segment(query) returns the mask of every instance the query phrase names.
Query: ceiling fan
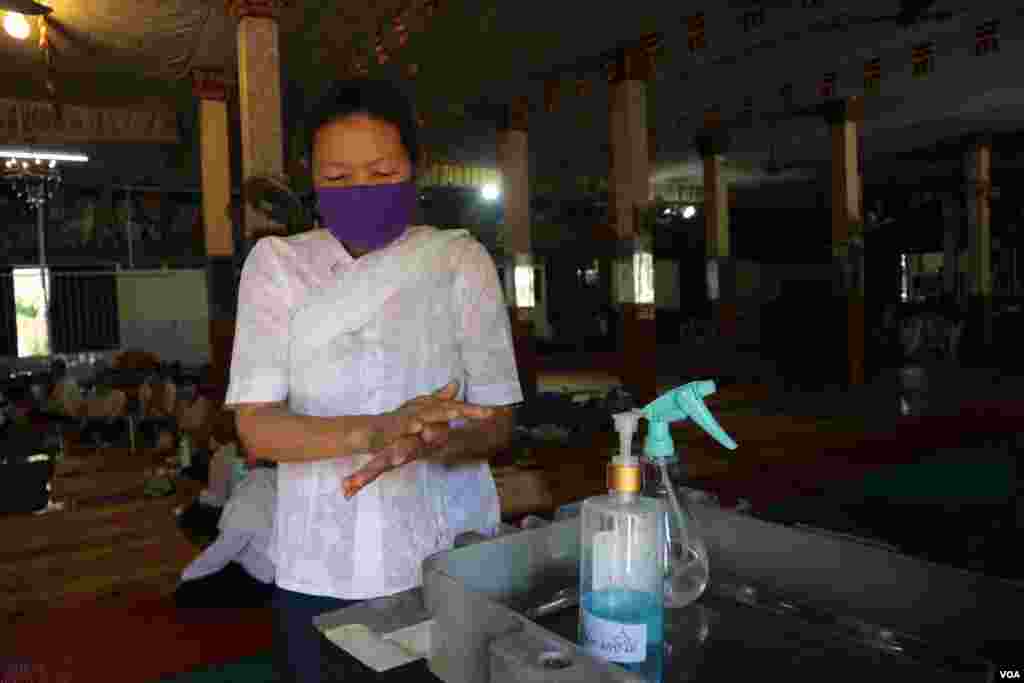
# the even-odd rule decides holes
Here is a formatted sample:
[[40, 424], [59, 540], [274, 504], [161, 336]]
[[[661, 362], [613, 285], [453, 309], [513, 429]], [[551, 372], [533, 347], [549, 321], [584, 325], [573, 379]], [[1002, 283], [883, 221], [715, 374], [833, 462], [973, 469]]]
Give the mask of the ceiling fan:
[[31, 0], [0, 0], [0, 10], [3, 10], [25, 15], [47, 15], [52, 12], [52, 8], [38, 3]]

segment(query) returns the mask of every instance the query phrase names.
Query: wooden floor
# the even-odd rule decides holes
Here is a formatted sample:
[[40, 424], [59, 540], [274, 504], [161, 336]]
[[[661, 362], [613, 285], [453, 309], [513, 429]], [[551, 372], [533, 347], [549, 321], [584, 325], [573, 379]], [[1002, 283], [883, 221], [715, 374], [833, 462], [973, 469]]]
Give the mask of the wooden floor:
[[145, 595], [149, 597], [171, 594], [183, 568], [199, 553], [176, 526], [175, 509], [195, 497], [200, 485], [194, 482], [180, 482], [177, 493], [164, 498], [149, 498], [144, 495], [145, 482], [157, 459], [146, 453], [129, 453], [127, 449], [83, 450], [72, 450], [58, 467], [53, 483], [52, 499], [65, 508], [34, 515], [8, 515], [0, 518], [0, 609], [0, 619], [11, 625], [49, 608], [119, 600], [132, 596]]

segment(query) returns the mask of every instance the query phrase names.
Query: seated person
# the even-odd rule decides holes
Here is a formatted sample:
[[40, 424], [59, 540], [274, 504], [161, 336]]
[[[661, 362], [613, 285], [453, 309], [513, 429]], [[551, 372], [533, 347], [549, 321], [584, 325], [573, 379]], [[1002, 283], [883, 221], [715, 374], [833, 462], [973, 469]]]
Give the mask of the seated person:
[[175, 408], [175, 417], [179, 430], [189, 434], [194, 444], [201, 444], [207, 442], [211, 433], [215, 403], [210, 397], [200, 392], [193, 401], [179, 401]]
[[209, 450], [212, 455], [209, 462], [208, 479], [208, 486], [200, 495], [200, 501], [208, 506], [222, 507], [231, 496], [233, 490], [247, 475], [249, 467], [240, 450], [237, 435], [234, 429], [232, 416], [229, 412], [227, 418], [219, 416], [209, 440]]
[[127, 404], [127, 395], [122, 391], [114, 389], [106, 382], [97, 384], [92, 393], [85, 401], [84, 415], [86, 422], [82, 434], [83, 441], [91, 440], [97, 443], [107, 445], [115, 442], [123, 433], [126, 426], [120, 419], [125, 416]]
[[165, 450], [169, 447], [173, 447], [175, 429], [177, 421], [177, 402], [178, 388], [169, 375], [162, 371], [155, 375], [151, 375], [139, 388], [138, 393], [141, 423], [140, 432], [147, 444], [151, 444], [159, 450]]
[[47, 412], [73, 418], [82, 417], [84, 410], [84, 402], [81, 389], [76, 381], [67, 375], [67, 366], [64, 360], [58, 359], [51, 364], [51, 372], [50, 387], [47, 399]]
[[275, 570], [268, 551], [272, 533], [274, 512], [276, 505], [276, 469], [261, 466], [252, 468], [233, 490], [225, 505], [218, 524], [219, 536], [183, 572], [181, 582], [175, 591], [175, 602], [180, 607], [247, 607], [268, 605], [275, 588]]

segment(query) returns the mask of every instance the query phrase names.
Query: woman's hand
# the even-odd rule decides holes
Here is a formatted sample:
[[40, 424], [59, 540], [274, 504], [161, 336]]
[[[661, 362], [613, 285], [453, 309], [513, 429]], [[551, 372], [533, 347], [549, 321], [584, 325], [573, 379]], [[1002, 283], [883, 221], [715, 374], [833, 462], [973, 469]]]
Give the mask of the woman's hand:
[[346, 499], [350, 499], [360, 490], [387, 472], [424, 457], [428, 457], [431, 452], [444, 447], [447, 443], [450, 430], [448, 424], [427, 424], [419, 434], [403, 437], [393, 442], [374, 455], [373, 459], [357, 471], [343, 480], [342, 487]]
[[393, 442], [406, 437], [420, 434], [430, 426], [436, 430], [446, 426], [449, 422], [462, 419], [488, 419], [494, 414], [492, 409], [455, 400], [459, 387], [459, 383], [453, 381], [436, 392], [411, 399], [394, 411], [381, 416], [380, 425], [370, 436], [369, 450], [374, 453], [381, 452]]

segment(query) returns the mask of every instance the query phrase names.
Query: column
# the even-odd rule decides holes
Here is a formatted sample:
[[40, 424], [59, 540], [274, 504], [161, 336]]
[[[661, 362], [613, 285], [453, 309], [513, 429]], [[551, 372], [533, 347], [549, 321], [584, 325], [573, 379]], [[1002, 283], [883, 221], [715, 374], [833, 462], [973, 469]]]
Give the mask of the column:
[[233, 343], [237, 297], [235, 278], [235, 254], [231, 213], [230, 139], [228, 105], [229, 84], [223, 73], [215, 70], [194, 70], [193, 75], [194, 95], [200, 100], [200, 127], [202, 214], [207, 262], [207, 292], [208, 296], [210, 361], [216, 379], [226, 382], [228, 376]]
[[654, 286], [653, 223], [648, 215], [652, 191], [649, 175], [649, 139], [647, 121], [647, 85], [653, 71], [650, 57], [642, 47], [621, 49], [610, 66], [609, 77], [610, 91], [609, 114], [610, 134], [609, 215], [617, 244], [613, 292], [619, 314], [618, 351], [621, 381], [639, 402], [647, 402], [657, 396], [657, 353]]
[[506, 299], [508, 305], [520, 381], [526, 399], [536, 395], [537, 367], [532, 318], [535, 307], [535, 288], [530, 226], [528, 133], [529, 115], [529, 100], [522, 96], [503, 107], [497, 128], [497, 156], [501, 179], [501, 191], [504, 213], [501, 237], [504, 264]]
[[967, 153], [965, 166], [967, 186], [968, 240], [968, 297], [969, 325], [977, 331], [977, 337], [987, 348], [992, 342], [993, 335], [992, 326], [991, 208], [991, 162], [992, 146], [989, 140], [982, 138], [973, 142]]
[[862, 385], [865, 380], [865, 345], [862, 192], [862, 182], [858, 161], [859, 125], [863, 118], [863, 101], [859, 96], [830, 102], [825, 111], [826, 121], [831, 126], [832, 156], [832, 234], [833, 258], [836, 269], [835, 290], [835, 316], [822, 315], [826, 325], [834, 319], [840, 330], [845, 331], [846, 380], [850, 386]]
[[[238, 20], [237, 42], [242, 152], [242, 178], [247, 179], [257, 176], [282, 176], [284, 167], [284, 147], [282, 122], [280, 60], [278, 19], [286, 0], [227, 0], [231, 12]], [[253, 209], [245, 201], [243, 211], [244, 235], [249, 242], [265, 234], [282, 234], [286, 228]]]
[[956, 301], [956, 287], [959, 264], [959, 251], [958, 247], [961, 215], [958, 195], [945, 195], [942, 199], [943, 227], [943, 292], [950, 302]]
[[722, 173], [724, 156], [728, 145], [726, 132], [720, 127], [720, 120], [714, 112], [705, 117], [704, 129], [697, 135], [696, 144], [703, 161], [703, 168], [707, 290], [712, 310], [712, 320], [719, 339], [728, 342], [735, 339], [737, 319], [736, 282], [735, 266], [730, 251], [729, 194], [727, 183]]

